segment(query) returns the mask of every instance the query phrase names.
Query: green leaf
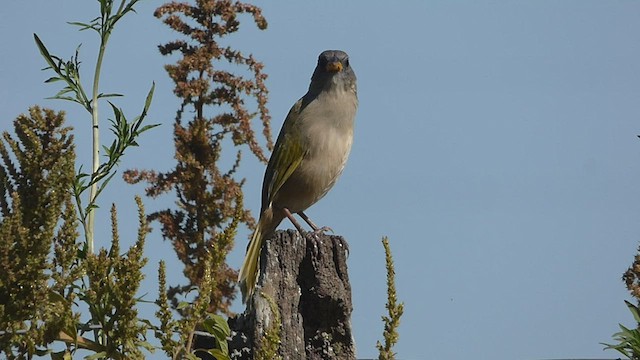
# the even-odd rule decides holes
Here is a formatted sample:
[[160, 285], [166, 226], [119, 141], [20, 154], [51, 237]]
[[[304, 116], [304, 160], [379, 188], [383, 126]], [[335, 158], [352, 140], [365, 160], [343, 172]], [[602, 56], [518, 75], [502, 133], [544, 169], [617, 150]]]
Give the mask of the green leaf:
[[[108, 147], [104, 145], [102, 145], [103, 150], [105, 154], [105, 156], [110, 157], [111, 153], [111, 149], [112, 147]], [[111, 145], [113, 146], [113, 144]]]
[[110, 13], [109, 1], [107, 0], [99, 0], [101, 8], [101, 13], [105, 18], [105, 15], [109, 15]]
[[101, 98], [116, 97], [120, 97], [124, 96], [122, 94], [114, 93], [110, 93], [104, 94], [106, 93], [101, 93], [96, 97]]
[[216, 360], [230, 360], [230, 358], [227, 353], [225, 353], [222, 351], [218, 349], [209, 349], [207, 352], [216, 358]]
[[195, 354], [191, 353], [188, 353], [184, 355], [185, 359], [192, 360], [200, 360]]
[[217, 341], [219, 346], [223, 353], [228, 354], [228, 346], [227, 339], [230, 335], [231, 332], [227, 322], [222, 316], [213, 313], [209, 313], [207, 319], [203, 322], [203, 326], [207, 332], [211, 334], [215, 337]]
[[[157, 304], [157, 301], [155, 300], [146, 300], [142, 298], [147, 295], [148, 295], [147, 293], [141, 296], [136, 298], [136, 301], [141, 303], [150, 304]], [[145, 320], [140, 320], [143, 321]]]
[[155, 88], [155, 81], [154, 83], [153, 81], [152, 86], [147, 95], [143, 109], [140, 115], [134, 119], [133, 123], [134, 135], [139, 135], [142, 131], [137, 130], [140, 125], [144, 120], [147, 114], [149, 108], [151, 104]]
[[48, 349], [35, 349], [34, 354], [38, 356], [44, 356], [48, 354], [52, 353], [52, 350]]
[[51, 83], [59, 81], [61, 81], [65, 80], [59, 77], [52, 77], [50, 78], [46, 80], [45, 79], [45, 83]]
[[[95, 195], [96, 197], [99, 196], [106, 186], [110, 181], [116, 174], [117, 173], [115, 170], [114, 172], [110, 174], [111, 175], [105, 177], [104, 175], [99, 178], [94, 179], [95, 181], [93, 182], [96, 182], [100, 180], [100, 179], [104, 177], [104, 179], [98, 188]], [[93, 205], [96, 209], [98, 206], [94, 204], [95, 205]]]
[[210, 313], [209, 312], [209, 316], [207, 320], [212, 320], [214, 324], [214, 327], [219, 329], [221, 330], [223, 335], [226, 337], [230, 336], [231, 332], [231, 331], [227, 322], [222, 316], [216, 314]]
[[67, 22], [67, 24], [80, 27], [81, 28], [80, 31], [86, 30], [87, 29], [91, 29], [93, 28], [92, 25], [80, 22]]
[[640, 323], [640, 313], [638, 307], [628, 301], [625, 300], [625, 303], [631, 312], [636, 322]]
[[[614, 340], [618, 341], [618, 344], [601, 344], [606, 346], [604, 350], [609, 349], [615, 350], [627, 357], [631, 358], [634, 354], [640, 354], [640, 329], [630, 329], [621, 324], [618, 325], [621, 331], [616, 333], [612, 336]], [[638, 307], [625, 300], [625, 303], [638, 323], [638, 319], [640, 319]]]
[[52, 360], [63, 360], [70, 359], [70, 355], [69, 354], [66, 350], [61, 350], [63, 351], [56, 352], [52, 352], [50, 355]]
[[226, 344], [227, 335], [225, 335], [224, 330], [219, 327], [218, 327], [207, 321], [206, 321], [202, 324], [207, 332], [215, 337], [218, 342], [225, 342]]
[[52, 289], [51, 288], [48, 292], [49, 301], [52, 303], [61, 303], [66, 304], [67, 302], [67, 300], [60, 294]]
[[85, 242], [82, 247], [83, 248], [79, 248], [77, 252], [77, 258], [81, 260], [85, 260], [87, 258], [88, 250], [88, 244]]
[[110, 121], [115, 125], [116, 125], [120, 123], [123, 116], [122, 110], [116, 106], [116, 105], [109, 101], [108, 103], [109, 103], [112, 108], [113, 114], [114, 112], [115, 119]]
[[139, 129], [136, 133], [136, 135], [138, 135], [146, 131], [159, 126], [162, 124], [149, 124], [151, 125], [146, 125]]
[[155, 347], [149, 343], [145, 341], [139, 341], [141, 342], [137, 342], [137, 345], [141, 347], [142, 347], [148, 351], [152, 353], [155, 351]]
[[70, 97], [66, 96], [52, 96], [54, 97], [49, 97], [45, 99], [54, 99], [65, 100], [82, 104], [82, 103], [75, 98]]
[[68, 86], [66, 86], [57, 93], [54, 97], [59, 97], [68, 93], [74, 92], [74, 89]]
[[147, 95], [143, 112], [143, 113], [147, 114], [146, 113], [149, 108], [151, 104], [155, 88], [155, 82], [152, 82], [152, 86]]
[[191, 304], [185, 301], [183, 301], [178, 303], [177, 308], [179, 310], [183, 309], [189, 306]]
[[106, 357], [107, 354], [106, 351], [101, 351], [89, 356], [85, 357], [85, 360], [95, 360], [97, 359]]
[[43, 43], [38, 36], [34, 33], [34, 39], [41, 54], [52, 69], [59, 69], [54, 62], [51, 55]]

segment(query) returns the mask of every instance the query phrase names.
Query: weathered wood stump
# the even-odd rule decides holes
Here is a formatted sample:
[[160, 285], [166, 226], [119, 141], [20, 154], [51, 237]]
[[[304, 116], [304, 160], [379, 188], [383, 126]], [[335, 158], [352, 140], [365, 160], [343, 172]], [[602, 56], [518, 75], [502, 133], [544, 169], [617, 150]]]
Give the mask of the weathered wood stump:
[[265, 242], [260, 259], [260, 273], [255, 293], [249, 301], [246, 312], [228, 320], [234, 336], [229, 344], [232, 359], [241, 360], [259, 358], [276, 353], [284, 359], [335, 359], [346, 360], [355, 359], [355, 349], [350, 320], [352, 311], [351, 292], [346, 263], [347, 253], [346, 242], [339, 236], [319, 235], [311, 240], [312, 234], [302, 237], [295, 230], [276, 231], [273, 237]]

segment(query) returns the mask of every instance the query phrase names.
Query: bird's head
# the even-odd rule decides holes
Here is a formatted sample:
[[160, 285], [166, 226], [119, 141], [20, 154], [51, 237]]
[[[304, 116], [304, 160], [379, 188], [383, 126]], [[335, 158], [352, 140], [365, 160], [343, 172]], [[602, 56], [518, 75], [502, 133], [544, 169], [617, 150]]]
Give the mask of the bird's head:
[[326, 89], [330, 87], [343, 85], [346, 88], [353, 88], [355, 91], [356, 76], [349, 62], [349, 57], [346, 52], [338, 50], [326, 50], [321, 53], [318, 58], [318, 62], [312, 77], [311, 87]]

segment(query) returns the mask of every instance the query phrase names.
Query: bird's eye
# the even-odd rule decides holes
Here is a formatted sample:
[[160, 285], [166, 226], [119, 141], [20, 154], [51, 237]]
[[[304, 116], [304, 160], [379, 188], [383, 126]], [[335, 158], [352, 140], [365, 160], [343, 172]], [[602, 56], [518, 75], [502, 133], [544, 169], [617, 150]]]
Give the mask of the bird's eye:
[[348, 57], [345, 61], [345, 67], [349, 67], [349, 60]]

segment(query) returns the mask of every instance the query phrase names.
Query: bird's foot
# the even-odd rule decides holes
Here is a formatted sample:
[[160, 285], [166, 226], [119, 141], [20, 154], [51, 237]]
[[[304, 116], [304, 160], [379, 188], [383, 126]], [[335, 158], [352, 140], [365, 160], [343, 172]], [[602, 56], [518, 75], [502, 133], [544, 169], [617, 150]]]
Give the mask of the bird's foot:
[[314, 257], [318, 257], [320, 253], [321, 243], [322, 245], [321, 235], [325, 235], [324, 234], [320, 229], [317, 230], [309, 231], [308, 232], [304, 232], [303, 236], [307, 241], [309, 243], [312, 245], [311, 250]]
[[320, 235], [327, 235], [324, 233], [329, 232], [334, 233], [334, 232], [332, 228], [327, 226], [323, 226], [323, 227], [315, 229], [311, 233], [314, 237], [319, 238]]
[[[312, 252], [315, 257], [319, 256], [322, 243], [324, 236], [327, 231], [333, 232], [332, 228], [324, 226], [326, 227], [319, 228], [313, 231], [305, 232], [304, 236], [312, 245]], [[329, 238], [333, 243], [335, 250], [344, 249], [348, 258], [349, 255], [349, 246], [345, 239], [339, 236], [330, 236]]]
[[333, 231], [329, 226], [324, 226], [320, 228], [316, 227], [313, 231], [307, 232], [305, 234], [307, 240], [313, 244], [313, 252], [314, 256], [318, 256], [320, 253], [320, 246], [322, 242], [321, 238], [326, 235], [325, 233], [329, 231], [333, 233]]

